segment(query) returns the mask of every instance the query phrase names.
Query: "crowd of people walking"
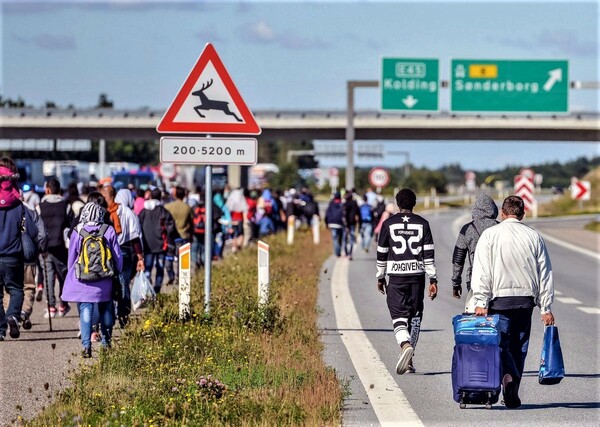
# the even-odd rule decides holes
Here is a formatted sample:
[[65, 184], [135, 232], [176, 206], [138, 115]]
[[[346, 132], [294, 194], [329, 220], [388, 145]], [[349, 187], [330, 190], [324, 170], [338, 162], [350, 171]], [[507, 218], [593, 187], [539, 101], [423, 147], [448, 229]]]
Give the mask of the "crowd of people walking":
[[[215, 191], [211, 201], [212, 219], [209, 224], [205, 196], [198, 187], [194, 193], [176, 185], [168, 194], [157, 188], [116, 188], [109, 183], [96, 188], [69, 186], [65, 193], [55, 177], [47, 180], [43, 197], [38, 197], [27, 184], [19, 188], [17, 167], [10, 158], [0, 158], [0, 290], [4, 298], [0, 310], [0, 340], [20, 338], [21, 329], [32, 329], [31, 316], [35, 303], [46, 299], [44, 318], [65, 317], [75, 303], [78, 310], [83, 357], [91, 358], [93, 341], [101, 341], [102, 349], [110, 348], [114, 324], [126, 327], [132, 310], [130, 284], [134, 275], [144, 274], [157, 294], [163, 286], [177, 284], [177, 251], [182, 244], [192, 243], [192, 258], [197, 270], [224, 257], [226, 245], [232, 254], [244, 249], [252, 240], [287, 229], [289, 225], [314, 224], [319, 218], [319, 206], [308, 189], [280, 191], [223, 188]], [[468, 293], [466, 311], [482, 316], [500, 314], [503, 384], [506, 406], [520, 407], [518, 391], [527, 351], [533, 306], [540, 306], [543, 324], [550, 325], [555, 321], [550, 308], [553, 294], [552, 269], [544, 242], [535, 231], [523, 225], [524, 207], [523, 200], [513, 195], [504, 200], [501, 210], [503, 222], [496, 221], [499, 212], [494, 200], [481, 194], [473, 207], [472, 220], [461, 228], [453, 253], [452, 296], [462, 297], [462, 274], [467, 258], [469, 262], [466, 285]], [[415, 372], [413, 354], [418, 341], [426, 288], [430, 299], [435, 299], [438, 291], [432, 231], [427, 220], [413, 212], [416, 202], [415, 192], [405, 188], [396, 193], [396, 203], [387, 202], [370, 188], [361, 196], [354, 190], [333, 193], [323, 219], [332, 236], [334, 255], [352, 260], [358, 232], [362, 251], [369, 252], [374, 235], [376, 243], [376, 289], [385, 295], [400, 353], [396, 368], [397, 373]], [[523, 262], [532, 267], [521, 271], [516, 265]]]
[[[212, 200], [212, 221], [208, 225], [205, 197], [199, 188], [191, 192], [179, 186], [172, 187], [168, 193], [156, 187], [140, 188], [115, 188], [110, 182], [94, 187], [72, 183], [64, 190], [56, 178], [50, 178], [45, 182], [44, 195], [40, 198], [27, 183], [20, 187], [17, 167], [10, 158], [1, 158], [0, 163], [0, 287], [5, 303], [0, 308], [0, 342], [8, 336], [19, 339], [22, 329], [32, 329], [31, 317], [35, 301], [42, 302], [45, 298], [44, 317], [50, 320], [68, 315], [74, 303], [79, 313], [83, 357], [91, 357], [92, 341], [101, 341], [103, 349], [111, 346], [112, 331], [115, 324], [125, 328], [132, 310], [130, 285], [136, 273], [144, 274], [153, 286], [155, 293], [160, 293], [162, 287], [177, 284], [177, 256], [179, 247], [186, 243], [192, 244], [192, 255], [196, 269], [202, 269], [207, 262], [217, 261], [225, 256], [226, 245], [232, 254], [250, 245], [250, 241], [285, 229], [289, 218], [296, 217], [299, 223], [309, 223], [320, 210], [308, 189], [280, 191], [215, 188]], [[210, 261], [204, 258], [207, 244], [210, 248]], [[211, 242], [206, 241], [208, 226], [211, 232]], [[27, 252], [30, 245], [34, 250], [34, 255]]]

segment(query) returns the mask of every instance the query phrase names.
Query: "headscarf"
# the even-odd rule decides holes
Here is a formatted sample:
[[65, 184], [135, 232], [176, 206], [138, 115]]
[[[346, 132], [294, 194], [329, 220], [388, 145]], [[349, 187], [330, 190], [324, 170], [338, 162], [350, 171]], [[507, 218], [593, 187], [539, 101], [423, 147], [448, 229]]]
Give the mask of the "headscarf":
[[130, 190], [128, 189], [120, 189], [117, 193], [115, 197], [115, 202], [119, 204], [121, 204], [130, 208], [131, 209], [133, 209], [134, 203], [133, 197]]
[[18, 187], [16, 183], [17, 181], [18, 174], [14, 174], [9, 168], [4, 167], [0, 167], [0, 209], [15, 206], [18, 202], [20, 198], [20, 195]]
[[105, 209], [101, 206], [93, 202], [87, 202], [81, 210], [78, 224], [76, 229], [79, 231], [85, 226], [96, 226], [104, 223]]
[[238, 188], [231, 191], [229, 197], [227, 198], [226, 205], [231, 212], [246, 212], [248, 209], [247, 203], [243, 193], [243, 190]]

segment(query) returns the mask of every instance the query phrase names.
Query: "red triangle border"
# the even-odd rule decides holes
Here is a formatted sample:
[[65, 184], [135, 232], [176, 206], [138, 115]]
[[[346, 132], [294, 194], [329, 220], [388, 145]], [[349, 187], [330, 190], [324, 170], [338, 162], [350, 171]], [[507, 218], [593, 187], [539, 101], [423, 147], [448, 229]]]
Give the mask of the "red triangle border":
[[[163, 116], [156, 129], [158, 133], [165, 134], [173, 133], [228, 134], [242, 134], [259, 135], [262, 131], [240, 94], [212, 44], [207, 44], [172, 103]], [[209, 62], [211, 61], [240, 114], [244, 123], [209, 123], [187, 122], [173, 122], [179, 112], [183, 104], [192, 91], [195, 84]]]

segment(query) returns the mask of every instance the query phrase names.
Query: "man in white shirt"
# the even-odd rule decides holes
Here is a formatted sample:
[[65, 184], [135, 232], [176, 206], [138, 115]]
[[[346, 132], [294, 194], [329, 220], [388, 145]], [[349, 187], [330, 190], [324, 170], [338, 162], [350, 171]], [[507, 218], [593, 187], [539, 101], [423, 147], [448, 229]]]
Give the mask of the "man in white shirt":
[[524, 202], [520, 197], [512, 195], [504, 200], [501, 210], [502, 222], [483, 231], [476, 247], [471, 282], [476, 315], [483, 316], [494, 314], [500, 314], [501, 349], [504, 395], [504, 402], [507, 408], [518, 408], [521, 404], [518, 392], [528, 349], [533, 308], [537, 305], [541, 311], [541, 320], [546, 325], [555, 324], [551, 308], [554, 292], [552, 268], [549, 256], [544, 242], [537, 232], [521, 222], [524, 216]]

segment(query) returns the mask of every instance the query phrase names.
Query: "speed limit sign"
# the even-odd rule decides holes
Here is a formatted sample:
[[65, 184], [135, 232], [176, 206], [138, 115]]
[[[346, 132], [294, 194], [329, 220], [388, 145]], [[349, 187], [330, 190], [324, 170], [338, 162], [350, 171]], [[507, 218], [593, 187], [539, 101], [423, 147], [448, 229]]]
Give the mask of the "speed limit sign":
[[382, 188], [388, 185], [390, 181], [390, 177], [388, 172], [382, 168], [373, 168], [369, 173], [368, 180], [369, 178], [369, 183], [373, 186], [378, 188]]

